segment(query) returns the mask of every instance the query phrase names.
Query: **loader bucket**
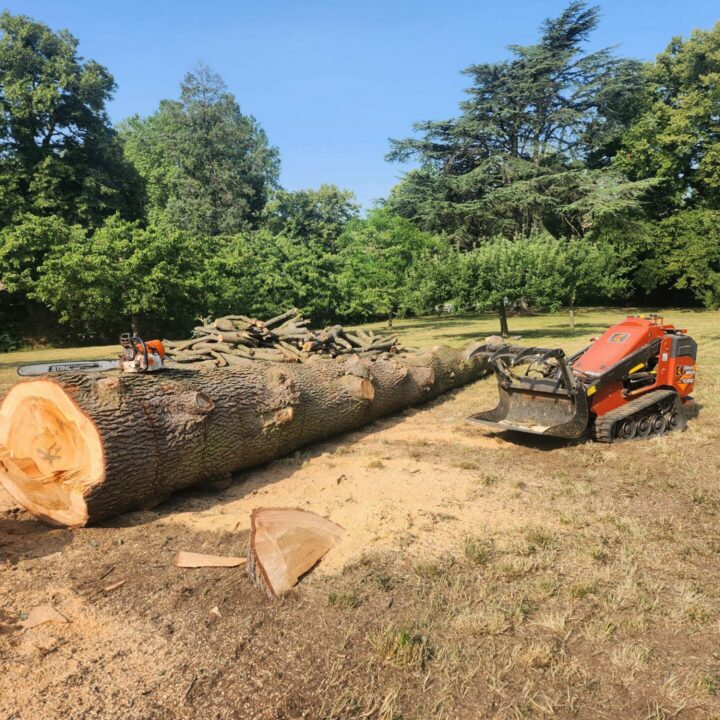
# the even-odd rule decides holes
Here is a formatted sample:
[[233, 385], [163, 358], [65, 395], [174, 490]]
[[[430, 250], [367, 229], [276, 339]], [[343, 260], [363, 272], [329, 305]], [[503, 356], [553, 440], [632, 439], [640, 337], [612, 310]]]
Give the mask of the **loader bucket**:
[[573, 439], [581, 437], [589, 425], [589, 409], [586, 389], [573, 373], [572, 364], [582, 352], [569, 357], [559, 348], [522, 347], [506, 345], [483, 345], [476, 348], [472, 354], [486, 357], [498, 380], [499, 400], [497, 408], [472, 415], [469, 420], [493, 427], [499, 430], [514, 430], [527, 433]]
[[528, 433], [573, 439], [581, 437], [588, 425], [589, 413], [585, 388], [581, 384], [573, 391], [557, 389], [556, 383], [534, 380], [505, 387], [499, 383], [499, 403], [494, 409], [474, 414], [470, 419], [481, 424], [494, 427], [499, 430], [514, 430]]

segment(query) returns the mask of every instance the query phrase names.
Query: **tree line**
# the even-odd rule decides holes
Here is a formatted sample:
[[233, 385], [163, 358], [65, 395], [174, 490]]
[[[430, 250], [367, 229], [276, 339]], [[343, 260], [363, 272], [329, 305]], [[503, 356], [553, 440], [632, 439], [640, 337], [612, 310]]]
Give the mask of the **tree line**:
[[244, 112], [219, 75], [200, 65], [184, 76], [177, 99], [164, 99], [150, 117], [133, 116], [114, 127], [105, 109], [117, 86], [106, 67], [78, 55], [78, 41], [67, 31], [56, 32], [29, 17], [3, 12], [0, 21], [0, 350], [30, 339], [108, 340], [130, 327], [148, 334], [185, 334], [198, 317], [228, 313], [272, 315], [289, 306], [298, 306], [318, 320], [360, 320], [430, 313], [442, 306], [461, 311], [496, 309], [505, 325], [508, 308], [528, 305], [551, 309], [583, 303], [656, 299], [715, 308], [720, 303], [720, 24], [671, 41], [652, 63], [619, 57], [612, 49], [584, 50], [599, 20], [599, 8], [573, 1], [558, 17], [545, 20], [533, 45], [510, 45], [508, 60], [467, 67], [469, 86], [456, 118], [416, 123], [412, 137], [391, 141], [388, 161], [415, 163], [383, 201], [361, 218], [353, 193], [331, 185], [300, 191], [286, 191], [279, 184], [280, 157], [255, 117]]

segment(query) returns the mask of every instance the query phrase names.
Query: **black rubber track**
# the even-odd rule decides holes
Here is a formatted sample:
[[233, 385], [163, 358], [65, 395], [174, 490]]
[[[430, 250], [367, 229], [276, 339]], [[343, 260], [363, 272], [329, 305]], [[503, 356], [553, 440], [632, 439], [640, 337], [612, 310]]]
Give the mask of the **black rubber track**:
[[[671, 389], [663, 389], [650, 392], [606, 414], [595, 421], [593, 433], [594, 437], [597, 441], [611, 443], [618, 440], [614, 435], [614, 428], [618, 422], [647, 410], [667, 399], [678, 397], [676, 391]], [[683, 411], [679, 407], [678, 411]]]

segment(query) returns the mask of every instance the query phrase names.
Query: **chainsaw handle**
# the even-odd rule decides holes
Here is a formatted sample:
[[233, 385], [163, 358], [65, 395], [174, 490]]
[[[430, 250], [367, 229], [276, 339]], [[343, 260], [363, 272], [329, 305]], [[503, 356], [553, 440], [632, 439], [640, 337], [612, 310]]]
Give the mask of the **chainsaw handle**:
[[[144, 367], [146, 370], [149, 369], [149, 361], [147, 345], [143, 339], [137, 336], [131, 337], [131, 342], [137, 342], [142, 349], [143, 356], [144, 362]], [[132, 346], [136, 348], [136, 344]]]
[[120, 344], [125, 348], [131, 350], [132, 354], [131, 360], [134, 360], [139, 351], [138, 350], [138, 346], [139, 346], [143, 355], [145, 369], [149, 369], [149, 359], [147, 346], [144, 340], [138, 336], [134, 336], [126, 333], [120, 336]]

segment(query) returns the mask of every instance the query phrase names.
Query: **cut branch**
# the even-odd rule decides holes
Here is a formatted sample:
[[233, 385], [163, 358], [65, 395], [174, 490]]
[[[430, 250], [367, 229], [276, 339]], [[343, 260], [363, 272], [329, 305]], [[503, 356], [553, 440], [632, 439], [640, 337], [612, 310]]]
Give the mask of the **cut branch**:
[[[359, 330], [354, 334], [348, 334], [341, 325], [335, 325], [322, 330], [314, 330], [309, 327], [311, 320], [303, 318], [299, 310], [292, 309], [266, 321], [238, 315], [225, 316], [196, 327], [192, 339], [180, 341], [164, 341], [169, 359], [182, 363], [214, 363], [220, 367], [224, 366], [226, 354], [242, 348], [258, 348], [261, 352], [250, 356], [263, 360], [277, 362], [302, 362], [310, 353], [332, 357], [353, 353], [377, 354], [384, 353], [398, 353], [408, 350], [401, 346], [397, 336], [376, 336], [371, 330], [365, 331]], [[194, 359], [188, 352], [198, 353]]]

